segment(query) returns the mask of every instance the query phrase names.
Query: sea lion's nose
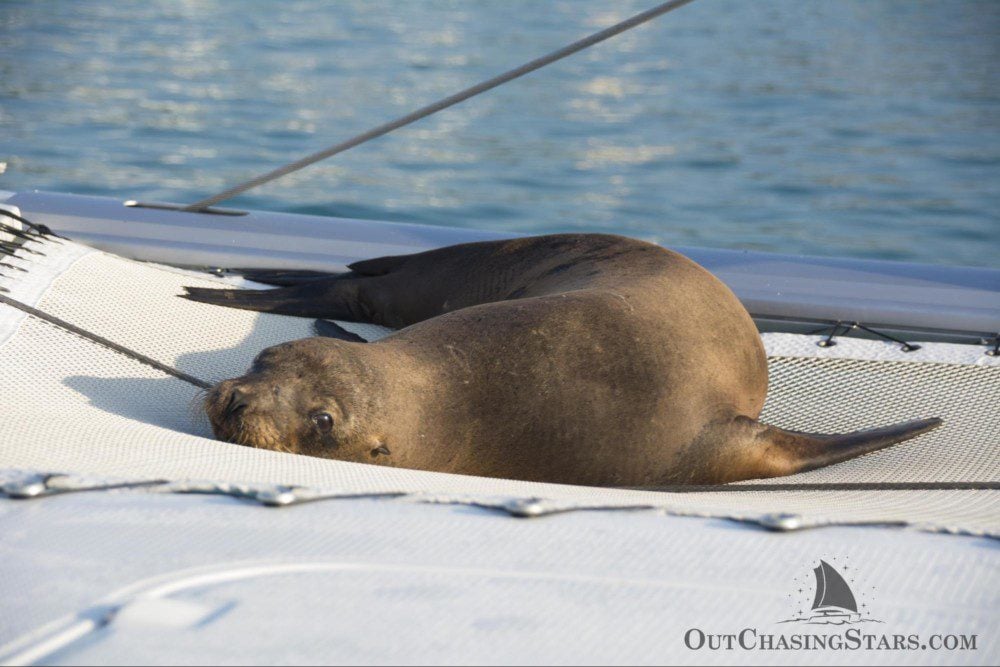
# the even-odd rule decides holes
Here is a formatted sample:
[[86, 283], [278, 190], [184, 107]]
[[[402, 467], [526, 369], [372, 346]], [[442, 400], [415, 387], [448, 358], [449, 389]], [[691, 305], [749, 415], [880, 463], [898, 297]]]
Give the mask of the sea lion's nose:
[[243, 387], [234, 387], [231, 393], [226, 409], [227, 414], [235, 414], [246, 408], [249, 404], [250, 393]]

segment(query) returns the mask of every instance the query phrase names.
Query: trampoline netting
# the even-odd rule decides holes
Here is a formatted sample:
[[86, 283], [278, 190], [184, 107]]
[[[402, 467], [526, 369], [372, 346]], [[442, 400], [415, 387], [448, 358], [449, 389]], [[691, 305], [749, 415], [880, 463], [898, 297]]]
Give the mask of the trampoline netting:
[[[198, 387], [8, 305], [0, 305], [0, 391], [6, 398], [6, 419], [0, 421], [0, 468], [8, 481], [31, 471], [65, 473], [86, 480], [168, 480], [171, 484], [143, 487], [143, 493], [179, 489], [195, 480], [202, 484], [241, 484], [256, 488], [295, 486], [306, 496], [397, 492], [409, 500], [471, 503], [522, 508], [530, 501], [534, 514], [574, 509], [648, 507], [668, 512], [752, 520], [781, 528], [841, 523], [903, 523], [928, 530], [1000, 535], [1000, 418], [996, 406], [1000, 384], [1000, 362], [978, 346], [922, 342], [920, 351], [903, 353], [895, 343], [845, 338], [835, 348], [816, 347], [818, 337], [764, 333], [771, 371], [771, 389], [762, 419], [780, 427], [817, 432], [840, 432], [929, 416], [944, 417], [944, 426], [907, 443], [828, 468], [773, 481], [811, 486], [779, 491], [673, 493], [563, 486], [451, 475], [347, 463], [244, 448], [214, 441], [200, 408]], [[44, 256], [19, 250], [7, 259], [0, 281], [8, 297], [209, 383], [242, 374], [261, 348], [314, 334], [311, 320], [219, 308], [177, 298], [184, 285], [216, 286], [223, 278], [133, 261], [67, 241], [47, 239], [28, 243]], [[390, 333], [377, 325], [340, 324], [370, 340]], [[976, 483], [973, 488], [919, 488], [919, 483]], [[814, 485], [871, 483], [873, 488], [822, 488]], [[877, 484], [912, 484], [909, 488], [879, 489]]]

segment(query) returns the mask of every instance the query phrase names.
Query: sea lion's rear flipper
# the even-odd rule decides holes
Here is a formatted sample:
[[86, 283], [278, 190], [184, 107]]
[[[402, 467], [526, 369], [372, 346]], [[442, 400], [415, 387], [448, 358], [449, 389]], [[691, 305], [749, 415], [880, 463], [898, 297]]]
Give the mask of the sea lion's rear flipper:
[[292, 286], [318, 280], [323, 280], [332, 278], [343, 274], [337, 274], [326, 272], [303, 270], [271, 270], [249, 269], [236, 271], [248, 280], [262, 284], [278, 286]]
[[[919, 419], [889, 426], [833, 435], [826, 435], [789, 431], [744, 418], [740, 418], [726, 427], [739, 464], [728, 466], [728, 470], [739, 474], [736, 478], [718, 481], [772, 477], [804, 472], [841, 462], [902, 442], [934, 429], [943, 422], [940, 418]], [[724, 460], [727, 455], [726, 446], [719, 453]]]
[[196, 287], [185, 287], [186, 293], [181, 298], [208, 304], [255, 311], [295, 316], [365, 322], [378, 322], [359, 285], [362, 279], [351, 278], [346, 274], [319, 280], [313, 280], [293, 286], [262, 290], [232, 289], [219, 289]]
[[348, 265], [349, 269], [359, 275], [364, 276], [380, 276], [388, 274], [402, 266], [405, 262], [415, 255], [399, 255], [397, 256], [386, 256], [359, 261]]
[[[378, 257], [350, 264], [348, 272], [336, 274], [305, 270], [245, 270], [240, 273], [250, 281], [280, 286], [275, 289], [258, 290], [185, 287], [186, 293], [182, 297], [193, 301], [227, 307], [286, 315], [374, 323], [397, 327], [408, 325], [411, 321], [386, 321], [386, 308], [392, 297], [383, 291], [382, 298], [375, 297], [378, 291], [373, 284], [368, 284], [369, 290], [362, 289], [361, 283], [376, 281], [402, 266], [412, 255]], [[417, 317], [414, 322], [425, 317]]]

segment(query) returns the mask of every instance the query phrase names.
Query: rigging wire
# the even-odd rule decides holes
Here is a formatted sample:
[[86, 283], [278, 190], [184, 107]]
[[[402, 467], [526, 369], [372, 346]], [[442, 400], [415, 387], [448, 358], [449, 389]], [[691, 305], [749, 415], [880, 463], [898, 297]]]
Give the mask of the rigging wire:
[[181, 208], [182, 211], [200, 212], [218, 203], [232, 198], [246, 191], [296, 171], [402, 127], [566, 57], [692, 2], [694, 0], [671, 0], [538, 58], [403, 116], [375, 127], [344, 141], [258, 176], [217, 194]]

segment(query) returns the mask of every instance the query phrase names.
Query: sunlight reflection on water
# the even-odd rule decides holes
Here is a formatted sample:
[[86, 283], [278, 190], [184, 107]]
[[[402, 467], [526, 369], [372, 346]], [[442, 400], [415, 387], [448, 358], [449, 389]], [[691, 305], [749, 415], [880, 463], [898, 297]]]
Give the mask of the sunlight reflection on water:
[[[1000, 253], [1000, 3], [861, 2], [820, 3], [712, 1], [693, 4], [640, 29], [474, 100], [245, 196], [230, 205], [529, 232], [582, 230], [615, 231], [666, 243], [997, 266]], [[0, 189], [44, 189], [186, 203], [341, 139], [522, 62], [649, 6], [651, 2], [504, 2], [402, 1], [182, 2], [163, 0], [56, 3], [9, 0], [0, 6], [0, 161], [7, 164]]]

